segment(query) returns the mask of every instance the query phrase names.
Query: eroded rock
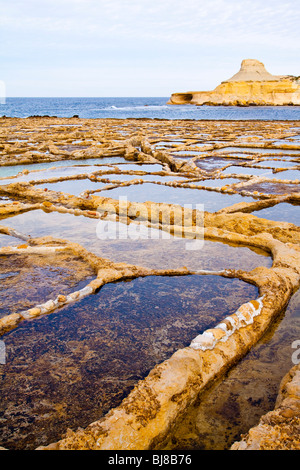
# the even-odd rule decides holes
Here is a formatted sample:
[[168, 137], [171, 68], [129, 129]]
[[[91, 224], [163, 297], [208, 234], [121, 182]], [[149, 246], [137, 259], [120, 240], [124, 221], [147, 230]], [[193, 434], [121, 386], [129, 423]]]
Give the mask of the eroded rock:
[[266, 71], [263, 63], [253, 59], [247, 59], [242, 61], [240, 71], [229, 79], [224, 81], [212, 91], [196, 91], [184, 93], [176, 93], [172, 94], [167, 104], [217, 105], [240, 106], [259, 105], [257, 106], [300, 105], [300, 84], [299, 77], [287, 76], [275, 76]]

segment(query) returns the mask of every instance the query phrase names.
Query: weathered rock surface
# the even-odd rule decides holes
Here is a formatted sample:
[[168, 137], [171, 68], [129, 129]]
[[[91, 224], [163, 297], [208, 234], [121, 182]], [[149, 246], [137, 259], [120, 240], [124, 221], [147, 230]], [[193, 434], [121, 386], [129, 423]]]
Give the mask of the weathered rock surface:
[[300, 450], [300, 421], [299, 417], [300, 403], [300, 364], [291, 369], [287, 375], [282, 380], [279, 393], [276, 404], [275, 409], [262, 417], [258, 425], [250, 430], [247, 435], [243, 436], [241, 441], [236, 442], [232, 445], [231, 450]]
[[291, 76], [275, 76], [266, 71], [264, 64], [255, 59], [247, 59], [242, 61], [240, 71], [234, 75], [229, 79], [224, 81], [212, 91], [197, 91], [182, 93], [176, 93], [172, 94], [168, 103], [180, 105], [184, 104], [203, 105], [238, 105], [242, 106], [257, 105], [261, 106], [264, 105], [300, 105], [300, 82], [299, 77]]
[[[200, 214], [192, 208], [184, 225], [184, 237], [194, 239], [197, 233], [206, 239], [257, 248], [271, 254], [273, 261], [272, 267], [259, 266], [250, 271], [236, 270], [212, 271], [198, 270], [191, 272], [186, 267], [175, 269], [151, 269], [101, 258], [73, 241], [49, 237], [34, 238], [11, 227], [0, 224], [0, 234], [20, 239], [20, 245], [0, 248], [0, 256], [43, 256], [48, 255], [76, 257], [94, 271], [95, 278], [83, 288], [70, 293], [59, 290], [52, 299], [0, 318], [0, 335], [18, 327], [21, 322], [34, 320], [93, 293], [103, 285], [122, 279], [160, 275], [211, 274], [241, 279], [259, 288], [259, 298], [241, 305], [237, 311], [192, 340], [189, 346], [178, 350], [169, 358], [155, 367], [144, 380], [139, 381], [122, 403], [83, 429], [70, 430], [58, 440], [38, 449], [133, 449], [156, 449], [172, 429], [175, 421], [207, 386], [223, 377], [225, 373], [247, 354], [279, 316], [300, 284], [300, 229], [295, 217], [291, 223], [265, 219], [251, 212], [283, 203], [299, 205], [300, 193], [292, 192], [287, 177], [277, 181], [285, 187], [282, 193], [262, 194], [256, 184], [266, 181], [265, 177], [254, 178], [244, 175], [232, 185], [226, 185], [217, 167], [210, 173], [196, 166], [208, 157], [215, 164], [221, 152], [225, 152], [223, 166], [227, 167], [228, 141], [239, 151], [235, 163], [263, 163], [268, 151], [284, 151], [285, 159], [280, 160], [283, 165], [292, 154], [297, 172], [299, 157], [298, 122], [233, 122], [217, 124], [206, 121], [193, 122], [136, 121], [118, 123], [117, 129], [128, 133], [127, 138], [118, 136], [115, 121], [98, 124], [89, 120], [80, 122], [80, 128], [66, 131], [69, 120], [50, 120], [55, 129], [49, 130], [50, 121], [34, 118], [26, 120], [5, 119], [3, 123], [0, 166], [71, 159], [86, 160], [92, 157], [120, 157], [133, 162], [151, 162], [161, 166], [158, 175], [187, 177], [184, 182], [172, 181], [163, 184], [198, 189], [206, 180], [213, 177], [224, 182], [220, 188], [210, 188], [212, 195], [218, 192], [256, 196], [249, 202], [241, 202], [224, 208], [216, 212], [200, 212], [205, 231], [199, 222]], [[116, 165], [106, 165], [90, 173], [90, 169], [82, 169], [82, 173], [48, 178], [34, 178], [36, 170], [1, 178], [0, 197], [0, 218], [5, 220], [12, 215], [37, 209], [96, 219], [114, 215], [129, 224], [138, 219], [146, 226], [182, 235], [182, 206], [158, 202], [124, 202], [97, 193], [99, 189], [85, 191], [79, 195], [54, 190], [50, 187], [55, 181], [82, 180], [112, 182], [110, 187], [144, 183], [137, 178], [124, 182], [106, 179], [110, 174], [143, 175], [143, 171], [120, 170]], [[287, 431], [282, 430], [282, 447], [287, 440], [285, 436], [293, 432], [289, 445], [298, 445], [299, 394], [293, 392], [293, 410], [297, 411], [292, 427]], [[205, 153], [199, 153], [187, 162], [176, 157], [173, 153], [195, 149], [197, 143], [204, 144]], [[70, 151], [69, 155], [57, 151], [82, 137], [82, 130], [85, 136], [84, 148]], [[264, 69], [251, 64], [251, 75], [258, 73], [257, 83], [266, 83]], [[288, 396], [282, 391], [285, 413], [281, 418], [289, 418], [290, 408], [286, 406], [291, 390], [288, 386]], [[173, 145], [162, 150], [152, 144], [167, 142]], [[22, 133], [17, 135], [18, 143], [12, 137], [12, 127]], [[245, 162], [243, 150], [250, 150], [254, 151]], [[26, 123], [26, 144], [20, 140]], [[39, 131], [37, 124], [43, 129], [48, 125], [48, 133]], [[29, 143], [36, 151], [26, 152]], [[26, 173], [30, 176], [29, 181], [21, 181]], [[237, 83], [234, 78], [225, 83], [233, 85]], [[293, 180], [294, 186], [298, 189], [299, 180]], [[217, 137], [221, 142], [208, 143]], [[37, 150], [50, 152], [36, 155]], [[180, 142], [174, 141], [174, 131]], [[39, 187], [43, 183], [48, 183], [46, 188]], [[289, 382], [294, 387], [296, 378]], [[242, 69], [238, 78], [245, 74]], [[138, 127], [139, 133], [132, 137]], [[277, 79], [268, 83], [277, 83]]]

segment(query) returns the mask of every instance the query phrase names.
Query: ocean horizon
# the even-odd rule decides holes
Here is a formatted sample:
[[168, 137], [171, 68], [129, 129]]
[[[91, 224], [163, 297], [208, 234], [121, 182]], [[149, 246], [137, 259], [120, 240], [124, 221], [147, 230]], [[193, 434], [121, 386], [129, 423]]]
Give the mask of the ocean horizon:
[[7, 97], [4, 103], [0, 104], [0, 116], [20, 118], [26, 118], [32, 116], [55, 116], [59, 118], [69, 118], [75, 116], [85, 119], [107, 118], [122, 119], [132, 118], [137, 119], [142, 118], [146, 119], [191, 120], [278, 120], [289, 121], [300, 120], [300, 106], [251, 106], [247, 107], [233, 106], [219, 106], [171, 105], [167, 104], [169, 97], [89, 97], [35, 97]]

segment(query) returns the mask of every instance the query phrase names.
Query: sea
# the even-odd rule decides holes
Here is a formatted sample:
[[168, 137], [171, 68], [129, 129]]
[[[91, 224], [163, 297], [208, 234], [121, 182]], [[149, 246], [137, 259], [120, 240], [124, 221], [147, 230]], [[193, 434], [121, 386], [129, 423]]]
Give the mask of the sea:
[[181, 120], [284, 120], [294, 121], [300, 119], [300, 106], [251, 106], [247, 107], [231, 106], [206, 106], [184, 105], [167, 105], [169, 97], [126, 97], [70, 98], [55, 97], [36, 98], [28, 97], [24, 98], [8, 97], [0, 105], [0, 116], [23, 118], [34, 116], [43, 116], [70, 117], [77, 116], [84, 119], [109, 118], [121, 119], [134, 118]]

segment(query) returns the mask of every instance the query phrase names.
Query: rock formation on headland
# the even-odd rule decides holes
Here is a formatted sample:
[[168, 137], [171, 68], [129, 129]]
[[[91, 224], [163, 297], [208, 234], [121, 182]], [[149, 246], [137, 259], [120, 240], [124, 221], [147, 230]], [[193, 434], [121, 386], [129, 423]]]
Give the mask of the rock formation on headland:
[[300, 399], [300, 365], [296, 365], [288, 372], [282, 380], [279, 392], [274, 410], [262, 416], [257, 426], [251, 428], [247, 434], [242, 436], [241, 441], [235, 443], [231, 446], [231, 450], [300, 450], [300, 437], [299, 433], [300, 427], [299, 419]]
[[266, 105], [272, 106], [283, 105], [300, 105], [300, 77], [290, 76], [292, 75], [277, 76], [270, 74], [265, 68], [264, 64], [255, 59], [247, 59], [242, 61], [240, 70], [229, 79], [222, 82], [212, 91], [200, 91], [180, 93], [173, 93], [169, 99], [168, 104], [181, 105], [185, 104], [202, 105], [220, 105], [243, 106], [257, 105], [261, 106]]

